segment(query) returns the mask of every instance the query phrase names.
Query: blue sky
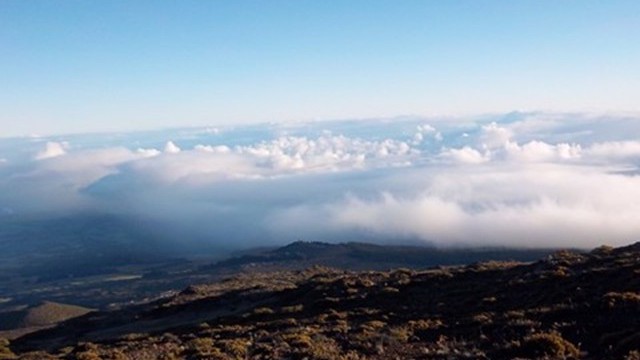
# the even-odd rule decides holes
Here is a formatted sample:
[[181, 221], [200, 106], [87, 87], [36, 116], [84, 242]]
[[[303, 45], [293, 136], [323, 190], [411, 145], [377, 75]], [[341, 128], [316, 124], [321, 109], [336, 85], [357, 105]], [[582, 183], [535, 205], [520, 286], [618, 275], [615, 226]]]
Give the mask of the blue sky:
[[640, 86], [640, 1], [238, 1], [4, 1], [0, 4], [0, 136], [142, 129], [212, 124], [234, 124], [268, 121], [384, 117], [407, 114], [428, 115], [449, 115], [530, 110], [614, 112], [637, 111]]

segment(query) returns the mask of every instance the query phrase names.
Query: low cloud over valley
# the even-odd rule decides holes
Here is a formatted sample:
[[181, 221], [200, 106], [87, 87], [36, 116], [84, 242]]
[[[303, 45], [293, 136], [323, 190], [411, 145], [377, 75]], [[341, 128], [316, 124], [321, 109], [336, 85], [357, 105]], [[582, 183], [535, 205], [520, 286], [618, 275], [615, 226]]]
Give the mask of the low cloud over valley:
[[443, 246], [521, 246], [525, 247], [621, 245], [640, 239], [640, 178], [637, 173], [640, 162], [640, 117], [617, 115], [514, 113], [505, 115], [455, 119], [411, 118], [250, 126], [209, 129], [181, 129], [142, 133], [19, 138], [0, 138], [0, 218], [56, 217], [87, 213], [106, 214], [138, 219], [140, 225], [160, 228], [170, 242], [197, 241], [229, 247], [276, 245], [299, 239], [331, 241], [423, 242]]

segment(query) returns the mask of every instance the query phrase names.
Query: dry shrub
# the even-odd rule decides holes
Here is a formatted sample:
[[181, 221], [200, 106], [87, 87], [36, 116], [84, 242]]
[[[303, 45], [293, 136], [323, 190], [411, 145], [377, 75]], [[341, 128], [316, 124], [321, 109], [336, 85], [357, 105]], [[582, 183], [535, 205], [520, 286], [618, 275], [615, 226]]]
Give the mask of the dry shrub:
[[564, 339], [558, 332], [551, 332], [549, 333], [539, 333], [528, 336], [520, 343], [518, 350], [519, 354], [525, 356], [549, 356], [555, 358], [577, 358], [579, 355], [579, 350], [575, 345]]
[[75, 359], [80, 360], [101, 360], [102, 358], [97, 345], [89, 342], [90, 343], [81, 343], [76, 350]]
[[288, 306], [282, 308], [281, 311], [284, 313], [295, 313], [302, 312], [304, 308], [305, 307], [301, 304], [298, 305]]
[[401, 343], [405, 343], [409, 341], [409, 340], [412, 335], [412, 331], [406, 327], [402, 326], [398, 327], [394, 327], [389, 330], [389, 337], [393, 340]]
[[640, 360], [640, 351], [634, 350], [632, 351], [630, 351], [624, 358], [624, 360]]
[[9, 348], [10, 342], [6, 339], [0, 338], [0, 360], [11, 359], [15, 358], [15, 354], [11, 351], [10, 346]]
[[233, 339], [231, 340], [223, 340], [220, 342], [225, 351], [230, 354], [238, 358], [245, 358], [248, 353], [249, 344], [247, 340], [241, 339]]
[[274, 312], [271, 308], [267, 307], [260, 307], [262, 308], [258, 308], [254, 309], [253, 313], [257, 315], [269, 315], [274, 314]]
[[362, 324], [358, 327], [363, 331], [367, 331], [372, 332], [378, 331], [386, 327], [386, 323], [382, 321], [377, 320], [373, 320]]
[[187, 344], [187, 348], [190, 353], [197, 356], [219, 357], [223, 356], [219, 349], [215, 347], [213, 339], [201, 337], [190, 340]]
[[[43, 351], [33, 351], [35, 352], [31, 352], [20, 354], [19, 360], [53, 360], [58, 359], [58, 358], [54, 356]], [[73, 358], [76, 359], [78, 358]]]
[[299, 331], [282, 335], [282, 339], [290, 346], [292, 357], [298, 359], [334, 360], [340, 358], [341, 350], [335, 341], [321, 334], [312, 334], [298, 328]]
[[622, 306], [632, 307], [636, 306], [640, 306], [640, 293], [632, 292], [624, 292], [620, 293], [616, 292], [609, 292], [603, 296], [603, 300], [605, 304], [609, 307]]

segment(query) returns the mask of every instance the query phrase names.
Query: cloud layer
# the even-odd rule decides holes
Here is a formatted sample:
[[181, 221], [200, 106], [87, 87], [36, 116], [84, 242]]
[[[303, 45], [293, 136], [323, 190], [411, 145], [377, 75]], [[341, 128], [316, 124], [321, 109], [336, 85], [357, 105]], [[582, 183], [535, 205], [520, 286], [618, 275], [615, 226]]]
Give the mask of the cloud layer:
[[640, 176], [640, 140], [632, 136], [640, 133], [640, 118], [567, 114], [513, 114], [473, 119], [404, 119], [266, 126], [249, 128], [191, 129], [149, 134], [128, 134], [115, 139], [82, 137], [46, 139], [0, 139], [0, 208], [12, 216], [24, 216], [96, 211], [143, 219], [187, 238], [237, 246], [276, 244], [298, 239], [381, 241], [421, 241], [446, 246], [512, 245], [529, 247], [564, 246], [592, 247], [604, 243], [618, 245], [640, 240]]

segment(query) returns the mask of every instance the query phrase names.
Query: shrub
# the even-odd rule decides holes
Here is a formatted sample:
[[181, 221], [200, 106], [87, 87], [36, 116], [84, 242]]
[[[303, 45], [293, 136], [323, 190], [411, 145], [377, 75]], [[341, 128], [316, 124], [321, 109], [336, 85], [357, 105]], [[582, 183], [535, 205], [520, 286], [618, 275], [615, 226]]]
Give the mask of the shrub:
[[298, 325], [298, 321], [294, 318], [286, 318], [284, 319], [275, 321], [271, 324], [277, 325], [279, 327], [293, 327]]
[[281, 335], [281, 339], [288, 345], [286, 352], [290, 353], [284, 358], [301, 359], [330, 360], [340, 359], [340, 348], [334, 340], [321, 334], [310, 332], [306, 329], [296, 329], [296, 332], [292, 332]]
[[560, 358], [566, 358], [571, 357], [575, 358], [579, 356], [579, 351], [575, 345], [564, 339], [558, 332], [553, 332], [549, 333], [540, 333], [534, 334], [525, 338], [518, 348], [521, 355], [532, 356], [548, 356]]
[[603, 300], [608, 307], [615, 307], [616, 305], [631, 306], [640, 306], [640, 294], [635, 292], [625, 292], [621, 293], [613, 292], [609, 292], [603, 296]]
[[432, 329], [436, 329], [442, 327], [443, 325], [442, 321], [435, 319], [421, 319], [417, 320], [412, 320], [408, 322], [409, 327], [414, 331], [427, 330]]
[[249, 343], [245, 340], [241, 339], [234, 339], [230, 340], [226, 340], [220, 341], [223, 347], [226, 352], [238, 358], [245, 358], [248, 353], [248, 347]]
[[303, 311], [304, 307], [304, 306], [300, 304], [300, 305], [287, 306], [282, 308], [281, 311], [284, 313], [295, 313]]
[[387, 324], [385, 322], [376, 320], [372, 320], [367, 322], [360, 325], [360, 329], [364, 331], [377, 331], [384, 328]]
[[490, 324], [494, 321], [493, 320], [492, 314], [488, 313], [480, 313], [473, 316], [472, 315], [472, 320], [474, 323], [483, 324]]
[[[19, 360], [55, 360], [59, 358], [43, 351], [34, 351], [36, 352], [31, 352], [20, 354]], [[15, 357], [13, 358], [8, 358], [11, 359], [15, 359]], [[79, 358], [75, 358], [73, 359], [77, 359]]]
[[389, 334], [390, 338], [394, 340], [402, 343], [406, 343], [409, 339], [411, 337], [412, 333], [410, 330], [405, 327], [394, 327], [389, 330]]
[[99, 353], [99, 352], [91, 350], [89, 350], [85, 351], [79, 352], [75, 354], [75, 359], [80, 360], [102, 360], [102, 358]]
[[258, 308], [254, 309], [253, 313], [257, 315], [267, 315], [274, 314], [274, 312], [271, 308], [267, 307], [260, 307], [262, 308]]
[[80, 360], [101, 360], [102, 358], [100, 354], [99, 349], [97, 345], [89, 342], [90, 343], [81, 343], [76, 350], [75, 359]]
[[218, 349], [215, 349], [213, 339], [209, 338], [196, 338], [191, 340], [187, 343], [187, 347], [190, 352], [196, 355], [208, 355], [212, 353]]
[[9, 347], [10, 343], [7, 339], [0, 338], [0, 359], [2, 360], [7, 359], [11, 359], [15, 358], [15, 354], [13, 353]]
[[120, 337], [121, 340], [128, 341], [136, 341], [145, 339], [149, 337], [149, 335], [144, 333], [130, 333]]
[[624, 360], [640, 360], [640, 351], [634, 350], [635, 351], [630, 351], [624, 358]]
[[293, 347], [296, 348], [307, 348], [312, 346], [312, 342], [311, 338], [308, 334], [304, 333], [291, 333], [283, 335], [283, 340]]
[[104, 358], [104, 359], [113, 360], [126, 360], [130, 359], [120, 350], [118, 349], [112, 349], [107, 352]]
[[318, 360], [333, 360], [339, 358], [341, 351], [339, 347], [334, 340], [328, 338], [324, 336], [316, 335], [312, 337], [311, 342], [308, 347], [302, 350], [300, 355], [304, 355], [306, 359], [307, 358]]
[[602, 245], [594, 249], [591, 253], [595, 255], [608, 255], [612, 253], [614, 249], [614, 247], [606, 245]]

